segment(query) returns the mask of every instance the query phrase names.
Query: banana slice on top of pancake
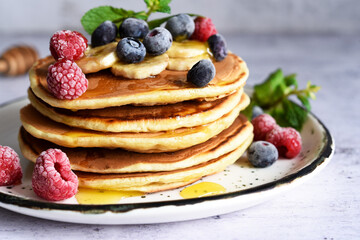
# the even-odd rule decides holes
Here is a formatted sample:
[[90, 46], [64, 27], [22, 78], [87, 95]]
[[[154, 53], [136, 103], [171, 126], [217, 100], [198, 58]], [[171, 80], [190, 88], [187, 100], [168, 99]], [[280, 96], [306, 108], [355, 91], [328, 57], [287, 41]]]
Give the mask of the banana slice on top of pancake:
[[167, 54], [163, 54], [158, 56], [146, 56], [142, 62], [138, 63], [131, 63], [131, 64], [118, 61], [111, 66], [111, 72], [116, 76], [120, 76], [125, 77], [131, 79], [142, 79], [150, 77], [158, 74], [165, 70], [169, 62], [169, 58]]
[[97, 72], [104, 69], [110, 68], [115, 62], [119, 61], [119, 59], [116, 53], [117, 42], [113, 42], [108, 44], [94, 48], [90, 47], [86, 50], [85, 55], [85, 56], [80, 59], [76, 62], [78, 66], [82, 69], [83, 73], [87, 74], [88, 73], [92, 73]]
[[196, 57], [203, 54], [208, 53], [208, 47], [207, 43], [191, 40], [187, 40], [189, 41], [177, 42], [173, 42], [171, 47], [170, 48], [166, 53], [170, 58], [189, 58]]

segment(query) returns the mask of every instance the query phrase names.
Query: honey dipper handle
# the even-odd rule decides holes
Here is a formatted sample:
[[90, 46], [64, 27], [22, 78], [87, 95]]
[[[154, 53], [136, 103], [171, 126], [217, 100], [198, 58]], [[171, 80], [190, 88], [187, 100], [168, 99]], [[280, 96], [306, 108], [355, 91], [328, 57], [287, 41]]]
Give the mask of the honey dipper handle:
[[0, 59], [0, 73], [5, 73], [7, 71], [8, 67], [8, 65], [6, 61], [2, 59]]
[[37, 60], [38, 56], [38, 55], [35, 49], [31, 47], [27, 46], [15, 46], [11, 48], [10, 48], [4, 52], [4, 53], [0, 59], [0, 73], [1, 73], [12, 76], [20, 75], [26, 73], [35, 62]]

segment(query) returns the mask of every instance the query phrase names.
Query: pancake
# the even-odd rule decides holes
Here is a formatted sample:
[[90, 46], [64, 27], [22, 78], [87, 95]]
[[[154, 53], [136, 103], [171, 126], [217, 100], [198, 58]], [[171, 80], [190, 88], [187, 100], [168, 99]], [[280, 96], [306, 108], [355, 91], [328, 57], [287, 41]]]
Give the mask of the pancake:
[[252, 135], [253, 127], [245, 117], [240, 115], [231, 126], [216, 136], [201, 144], [196, 145], [192, 147], [171, 153], [140, 153], [132, 152], [121, 149], [91, 148], [65, 148], [44, 140], [36, 138], [31, 135], [22, 127], [19, 134], [19, 141], [21, 150], [24, 156], [31, 161], [35, 162], [40, 153], [50, 148], [61, 148], [69, 157], [72, 169], [80, 171], [100, 173], [116, 173], [139, 172], [169, 171], [188, 167], [202, 163], [218, 157], [234, 150], [247, 139]]
[[[190, 167], [169, 171], [148, 172], [138, 173], [140, 172], [131, 173], [104, 174], [75, 171], [75, 173], [79, 179], [79, 187], [93, 188], [97, 189], [116, 190], [131, 191], [154, 192], [166, 190], [175, 188], [190, 184], [200, 179], [205, 176], [217, 173], [222, 171], [229, 165], [235, 162], [243, 153], [252, 142], [252, 135], [245, 139], [241, 145], [234, 150], [211, 160]], [[32, 149], [26, 147], [29, 145], [25, 145], [25, 151], [32, 151]], [[34, 152], [29, 155], [35, 155], [38, 154]]]
[[72, 100], [61, 100], [56, 98], [48, 91], [46, 78], [49, 65], [53, 63], [54, 59], [50, 56], [39, 60], [32, 68], [29, 73], [30, 79], [30, 85], [35, 95], [53, 107], [63, 108], [75, 110], [80, 109], [94, 109], [125, 105], [128, 104], [161, 105], [195, 99], [202, 98], [210, 98], [222, 95], [227, 95], [242, 87], [246, 82], [248, 75], [248, 69], [244, 61], [234, 54], [230, 53], [222, 62], [214, 62], [216, 70], [216, 74], [214, 78], [206, 87], [200, 88], [195, 87], [186, 80], [187, 71], [173, 71], [165, 70], [155, 77], [143, 79], [128, 79], [114, 76], [109, 69], [85, 75], [89, 81], [88, 89], [83, 95], [76, 99]]
[[249, 103], [249, 99], [245, 102], [241, 102], [232, 110], [217, 120], [207, 124], [189, 128], [182, 128], [169, 131], [140, 133], [124, 133], [102, 132], [72, 127], [51, 120], [40, 113], [33, 107], [29, 105], [21, 109], [20, 114], [20, 118], [24, 127], [29, 133], [35, 137], [47, 140], [61, 146], [74, 148], [75, 147], [95, 147], [118, 148], [123, 148], [131, 151], [142, 152], [170, 152], [187, 148], [206, 141], [212, 137], [218, 134], [231, 125], [237, 117], [240, 111], [246, 107]]
[[42, 114], [57, 122], [63, 123], [70, 126], [99, 131], [110, 132], [155, 132], [172, 130], [185, 127], [192, 127], [206, 124], [214, 121], [232, 110], [240, 102], [246, 102], [248, 97], [242, 94], [242, 89], [229, 96], [212, 101], [199, 101], [195, 100], [166, 105], [146, 106], [137, 106], [129, 105], [100, 109], [71, 111], [71, 110], [56, 108], [52, 107], [36, 97], [29, 88], [28, 96], [33, 107]]

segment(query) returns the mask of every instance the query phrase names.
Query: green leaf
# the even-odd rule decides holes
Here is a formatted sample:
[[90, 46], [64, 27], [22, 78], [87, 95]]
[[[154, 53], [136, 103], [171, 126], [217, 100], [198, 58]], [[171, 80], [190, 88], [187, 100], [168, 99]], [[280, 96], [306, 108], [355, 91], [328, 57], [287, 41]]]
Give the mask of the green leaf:
[[299, 131], [300, 131], [307, 117], [307, 111], [302, 108], [293, 102], [290, 101], [286, 99], [280, 103], [273, 111], [272, 114], [276, 121], [280, 126], [286, 127], [290, 126], [294, 128]]
[[308, 98], [304, 96], [300, 95], [297, 96], [297, 97], [303, 105], [307, 110], [307, 111], [311, 111], [311, 106]]
[[125, 18], [138, 16], [138, 17], [143, 19], [142, 16], [143, 16], [145, 12], [141, 12], [135, 13], [136, 12], [130, 10], [126, 10], [122, 8], [116, 8], [109, 6], [99, 6], [101, 7], [94, 8], [85, 13], [84, 15], [81, 19], [82, 26], [84, 27], [85, 31], [91, 35], [96, 28], [102, 23], [107, 20], [113, 21], [119, 25]]
[[255, 91], [253, 96], [259, 104], [261, 106], [268, 106], [273, 104], [280, 100], [283, 96], [286, 91], [287, 87], [285, 83], [283, 74], [281, 69], [279, 69], [274, 72], [266, 79], [264, 83], [257, 85], [253, 86]]
[[171, 1], [172, 0], [160, 0], [159, 3], [160, 1], [157, 11], [160, 12], [166, 13], [170, 14], [171, 12], [171, 8], [168, 6]]
[[287, 87], [288, 86], [295, 86], [296, 89], [298, 86], [298, 84], [296, 78], [296, 74], [292, 74], [290, 75], [285, 76], [284, 80]]

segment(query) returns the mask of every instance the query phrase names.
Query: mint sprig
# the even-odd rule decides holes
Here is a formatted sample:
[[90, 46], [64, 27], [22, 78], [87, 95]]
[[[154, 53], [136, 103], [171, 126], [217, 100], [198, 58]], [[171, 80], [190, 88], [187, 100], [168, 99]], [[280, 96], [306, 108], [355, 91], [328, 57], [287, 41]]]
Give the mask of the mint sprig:
[[[250, 119], [253, 106], [257, 105], [264, 109], [265, 112], [273, 116], [277, 123], [281, 126], [287, 127], [289, 126], [301, 131], [301, 129], [306, 120], [308, 112], [311, 110], [311, 107], [309, 99], [315, 99], [315, 94], [320, 88], [319, 86], [313, 85], [309, 81], [305, 89], [299, 89], [295, 74], [284, 76], [282, 70], [279, 69], [270, 74], [268, 78], [262, 83], [254, 86], [254, 91], [251, 103], [244, 112]], [[289, 99], [294, 95], [300, 102], [303, 107], [301, 107]]]
[[[159, 12], [166, 13], [170, 14], [171, 10], [169, 4], [172, 0], [144, 0], [147, 7], [147, 11], [142, 11], [136, 12], [131, 10], [127, 10], [122, 8], [117, 8], [110, 6], [102, 6], [94, 8], [86, 12], [81, 19], [82, 26], [84, 27], [85, 31], [91, 35], [96, 28], [102, 23], [107, 20], [114, 22], [118, 27], [124, 19], [131, 17], [137, 18], [148, 21], [150, 15], [155, 12]], [[159, 19], [158, 21], [154, 20], [149, 23], [151, 29], [155, 27], [159, 26], [164, 22], [163, 19]]]

